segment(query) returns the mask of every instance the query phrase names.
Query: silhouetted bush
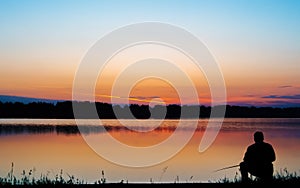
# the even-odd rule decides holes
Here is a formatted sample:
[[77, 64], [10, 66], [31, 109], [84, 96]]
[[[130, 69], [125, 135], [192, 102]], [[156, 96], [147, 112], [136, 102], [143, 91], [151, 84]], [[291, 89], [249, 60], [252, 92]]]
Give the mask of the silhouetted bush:
[[[83, 111], [78, 118], [90, 118], [92, 119], [97, 118], [106, 119], [125, 118], [123, 119], [134, 118], [140, 119], [157, 118], [173, 119], [186, 118], [195, 118], [193, 113], [189, 114], [185, 113], [183, 117], [182, 112], [191, 112], [199, 111], [199, 116], [195, 117], [198, 118], [209, 118], [212, 110], [215, 108], [219, 108], [222, 106], [213, 106], [215, 107], [204, 106], [186, 105], [182, 106], [175, 104], [171, 104], [164, 107], [160, 105], [152, 107], [145, 105], [132, 104], [122, 107], [119, 105], [113, 105], [106, 103], [96, 102], [95, 104], [90, 102], [76, 102], [77, 108], [86, 109], [94, 108], [99, 115], [96, 117], [88, 111]], [[9, 102], [5, 103], [0, 102], [0, 118], [42, 118], [70, 119], [74, 118], [72, 101], [66, 101], [64, 102], [57, 102], [56, 104], [41, 102], [36, 102], [25, 104], [19, 102], [13, 103]], [[238, 106], [233, 106], [227, 105], [226, 108], [225, 117], [232, 118], [300, 118], [300, 107], [274, 108], [270, 107]], [[162, 117], [160, 113], [162, 113], [162, 108], [166, 108], [166, 114]], [[132, 116], [128, 114], [132, 112]], [[117, 112], [117, 117], [115, 112]]]

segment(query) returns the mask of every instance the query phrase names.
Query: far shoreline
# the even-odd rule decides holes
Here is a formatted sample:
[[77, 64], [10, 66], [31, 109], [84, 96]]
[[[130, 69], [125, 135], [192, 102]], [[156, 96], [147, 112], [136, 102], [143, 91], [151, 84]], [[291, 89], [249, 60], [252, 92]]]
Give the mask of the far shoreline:
[[[163, 105], [157, 105], [153, 106], [133, 104], [123, 106], [121, 105], [113, 105], [108, 103], [94, 102], [96, 103], [88, 102], [79, 102], [65, 101], [63, 102], [57, 102], [56, 104], [43, 102], [34, 102], [28, 103], [14, 102], [0, 102], [0, 119], [80, 119], [168, 119], [172, 120], [181, 119], [194, 119], [217, 118], [300, 118], [300, 107], [287, 107], [283, 108], [277, 107], [266, 107], [244, 106], [218, 105], [220, 106], [188, 105], [169, 104], [165, 106]], [[76, 106], [76, 110], [74, 112], [74, 105]]]

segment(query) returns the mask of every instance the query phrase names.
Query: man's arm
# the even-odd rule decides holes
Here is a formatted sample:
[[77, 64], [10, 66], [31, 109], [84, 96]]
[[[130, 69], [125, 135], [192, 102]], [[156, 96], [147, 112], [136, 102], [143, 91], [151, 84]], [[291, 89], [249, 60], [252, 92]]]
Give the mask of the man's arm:
[[249, 153], [249, 147], [248, 147], [244, 155], [243, 160], [245, 162], [249, 162], [250, 157], [249, 156], [250, 151]]
[[273, 162], [276, 160], [276, 157], [274, 149], [272, 146], [272, 145], [269, 144], [269, 159], [272, 163]]

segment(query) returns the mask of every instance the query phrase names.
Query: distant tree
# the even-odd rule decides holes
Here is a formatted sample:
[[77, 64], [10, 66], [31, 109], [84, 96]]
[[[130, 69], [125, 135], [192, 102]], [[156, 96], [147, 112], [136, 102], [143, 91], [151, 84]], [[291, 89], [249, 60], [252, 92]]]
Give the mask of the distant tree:
[[[175, 119], [184, 118], [195, 118], [193, 113], [187, 113], [192, 112], [199, 111], [199, 118], [209, 118], [212, 110], [222, 106], [216, 106], [212, 107], [208, 106], [186, 105], [182, 106], [176, 104], [172, 104], [165, 106], [159, 105], [155, 106], [141, 105], [136, 104], [126, 105], [122, 107], [119, 105], [113, 105], [111, 104], [98, 102], [94, 103], [84, 101], [86, 102], [74, 102], [78, 108], [83, 109], [81, 114], [77, 118], [99, 118], [104, 119], [127, 118], [136, 118], [140, 119], [157, 118]], [[11, 102], [0, 102], [0, 118], [42, 118], [73, 119], [74, 115], [72, 101], [65, 101], [63, 102], [57, 102], [56, 104], [43, 102], [34, 102], [26, 104], [18, 102], [13, 103]], [[225, 117], [236, 118], [300, 118], [300, 107], [279, 108], [247, 106], [233, 106], [227, 105], [226, 108]], [[97, 117], [88, 110], [93, 108], [96, 110]], [[118, 118], [116, 115], [117, 112]]]

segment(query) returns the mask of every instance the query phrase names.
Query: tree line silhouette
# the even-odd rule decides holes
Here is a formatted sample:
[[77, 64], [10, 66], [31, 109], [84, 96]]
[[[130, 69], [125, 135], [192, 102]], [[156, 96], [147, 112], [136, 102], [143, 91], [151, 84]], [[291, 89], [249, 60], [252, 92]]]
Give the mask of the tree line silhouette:
[[[139, 119], [158, 118], [172, 119], [187, 118], [196, 118], [188, 115], [184, 117], [180, 116], [183, 109], [185, 112], [199, 110], [199, 118], [209, 118], [213, 108], [217, 108], [221, 106], [209, 107], [211, 106], [193, 106], [172, 104], [165, 106], [157, 105], [153, 107], [146, 105], [131, 104], [123, 106], [119, 105], [113, 105], [108, 103], [96, 102], [95, 104], [90, 102], [76, 102], [77, 106], [85, 106], [92, 105], [96, 107], [99, 118], [103, 119], [130, 118], [134, 117]], [[66, 101], [62, 102], [53, 103], [39, 102], [34, 102], [26, 104], [19, 102], [8, 102], [4, 103], [0, 102], [0, 118], [39, 118], [46, 119], [44, 118], [55, 119], [74, 119], [72, 101]], [[230, 118], [300, 118], [300, 107], [288, 107], [284, 108], [272, 107], [239, 106], [238, 106], [226, 105], [225, 117]], [[82, 118], [94, 118], [88, 114], [87, 112]], [[133, 116], [128, 116], [127, 112], [131, 112]], [[117, 116], [114, 112], [118, 112]], [[163, 111], [166, 114], [162, 114]]]

